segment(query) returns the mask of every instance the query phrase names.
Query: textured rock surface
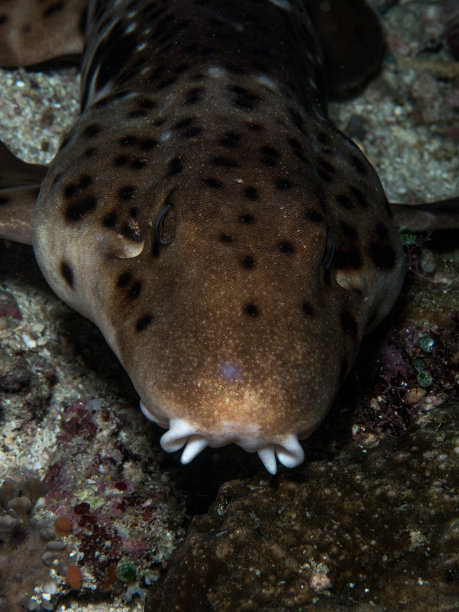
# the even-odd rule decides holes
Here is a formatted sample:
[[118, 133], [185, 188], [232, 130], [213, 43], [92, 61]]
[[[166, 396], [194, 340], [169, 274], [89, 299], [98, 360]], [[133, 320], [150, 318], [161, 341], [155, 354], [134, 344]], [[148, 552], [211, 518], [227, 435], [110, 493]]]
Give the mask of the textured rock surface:
[[457, 522], [453, 518], [457, 503], [457, 454], [459, 450], [451, 404], [425, 418], [424, 422], [402, 437], [385, 441], [372, 451], [349, 447], [326, 459], [310, 461], [307, 467], [271, 480], [258, 477], [226, 483], [220, 490], [217, 500], [206, 515], [195, 518], [184, 543], [173, 556], [159, 597], [151, 600], [147, 610], [344, 610], [453, 610], [457, 599], [458, 543], [459, 534]]

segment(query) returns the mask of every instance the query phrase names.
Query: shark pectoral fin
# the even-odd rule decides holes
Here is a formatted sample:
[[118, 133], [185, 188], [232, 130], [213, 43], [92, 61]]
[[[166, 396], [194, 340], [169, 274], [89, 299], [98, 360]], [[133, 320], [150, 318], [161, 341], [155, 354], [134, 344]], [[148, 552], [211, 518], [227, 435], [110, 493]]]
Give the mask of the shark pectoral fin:
[[2, 3], [0, 14], [0, 66], [7, 67], [29, 66], [39, 64], [60, 57], [80, 55], [83, 49], [83, 36], [84, 14], [88, 0], [74, 0], [67, 2], [46, 3], [29, 0], [18, 0], [14, 2]]
[[30, 215], [35, 205], [41, 182], [47, 171], [46, 166], [25, 163], [16, 157], [0, 142], [0, 238], [6, 239], [27, 244], [32, 244], [30, 223]]
[[18, 187], [10, 189], [0, 189], [0, 238], [31, 245], [32, 243], [30, 216], [35, 204], [39, 189], [39, 185], [35, 186]]
[[330, 0], [326, 2], [319, 0], [313, 0], [321, 42], [324, 54], [325, 64], [326, 83], [331, 96], [339, 99], [354, 95], [362, 89], [368, 81], [380, 68], [385, 47], [383, 32], [378, 16], [365, 0]]
[[30, 164], [23, 161], [16, 157], [4, 144], [0, 142], [0, 189], [30, 185], [39, 186], [47, 172], [47, 166], [38, 164]]
[[459, 195], [452, 198], [426, 204], [413, 205], [405, 204], [392, 204], [390, 205], [394, 215], [394, 222], [401, 228], [405, 228], [414, 232], [431, 231], [449, 229], [459, 229]]

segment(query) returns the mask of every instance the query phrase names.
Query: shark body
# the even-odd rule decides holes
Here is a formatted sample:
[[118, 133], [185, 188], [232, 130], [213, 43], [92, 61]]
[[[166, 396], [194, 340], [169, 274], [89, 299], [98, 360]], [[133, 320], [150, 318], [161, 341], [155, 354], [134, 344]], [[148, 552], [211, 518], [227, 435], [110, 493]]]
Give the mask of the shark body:
[[[54, 54], [79, 52], [83, 41], [81, 113], [43, 179], [32, 215], [31, 234], [0, 220], [0, 235], [17, 238], [14, 231], [31, 239], [42, 272], [57, 295], [96, 324], [127, 371], [139, 395], [144, 414], [167, 430], [160, 443], [167, 452], [184, 448], [181, 461], [186, 464], [207, 445], [216, 447], [231, 443], [258, 454], [269, 472], [276, 473], [276, 459], [289, 468], [300, 464], [305, 456], [299, 440], [308, 437], [325, 417], [358, 352], [362, 337], [388, 314], [398, 295], [405, 275], [402, 250], [390, 208], [377, 175], [360, 150], [331, 123], [327, 115], [327, 89], [342, 90], [346, 67], [365, 54], [353, 87], [367, 78], [371, 68], [365, 61], [371, 51], [377, 58], [383, 47], [378, 21], [365, 3], [331, 2], [331, 14], [320, 1], [279, 0], [218, 2], [210, 0], [72, 2], [71, 16], [65, 19], [65, 4], [46, 18], [73, 24], [71, 31], [42, 56], [21, 57], [13, 38], [0, 53], [1, 64], [33, 63]], [[357, 53], [335, 68], [342, 49], [335, 39], [338, 12], [366, 10], [367, 36], [357, 33]], [[25, 36], [21, 13], [2, 20]], [[3, 210], [17, 205], [10, 191], [3, 189]]]

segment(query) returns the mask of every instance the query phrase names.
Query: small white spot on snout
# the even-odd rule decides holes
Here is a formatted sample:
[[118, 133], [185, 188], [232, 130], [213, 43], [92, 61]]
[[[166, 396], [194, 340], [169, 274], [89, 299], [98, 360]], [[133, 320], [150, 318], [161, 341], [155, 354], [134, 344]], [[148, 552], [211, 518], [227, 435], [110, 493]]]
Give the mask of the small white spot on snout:
[[266, 75], [258, 75], [255, 80], [262, 85], [263, 85], [273, 90], [277, 90], [278, 88], [277, 84], [269, 77]]
[[228, 383], [235, 383], [241, 380], [242, 374], [241, 370], [235, 363], [229, 362], [224, 362], [220, 364], [218, 369], [218, 373], [223, 380]]
[[129, 24], [127, 28], [125, 30], [125, 34], [129, 34], [133, 32], [137, 27], [137, 23], [136, 22], [132, 22], [134, 23]]
[[290, 10], [291, 8], [291, 4], [289, 0], [269, 0], [271, 3], [276, 5], [283, 9]]
[[163, 132], [160, 136], [160, 139], [163, 143], [164, 142], [170, 139], [171, 135], [171, 132], [169, 131], [165, 131], [167, 132]]
[[207, 72], [210, 77], [217, 78], [221, 78], [225, 76], [225, 70], [222, 68], [218, 66], [212, 66], [208, 68]]

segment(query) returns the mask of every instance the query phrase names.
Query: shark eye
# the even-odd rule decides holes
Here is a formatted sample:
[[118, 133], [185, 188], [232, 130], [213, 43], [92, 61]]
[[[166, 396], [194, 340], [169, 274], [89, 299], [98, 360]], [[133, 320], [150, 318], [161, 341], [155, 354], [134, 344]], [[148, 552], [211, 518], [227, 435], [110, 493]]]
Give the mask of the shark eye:
[[325, 250], [323, 262], [324, 267], [325, 271], [329, 269], [334, 258], [335, 250], [333, 239], [329, 231], [327, 231], [326, 247]]
[[176, 225], [174, 208], [173, 204], [168, 203], [164, 206], [160, 212], [155, 222], [154, 231], [156, 240], [160, 245], [165, 246], [169, 245], [174, 240], [175, 236]]

